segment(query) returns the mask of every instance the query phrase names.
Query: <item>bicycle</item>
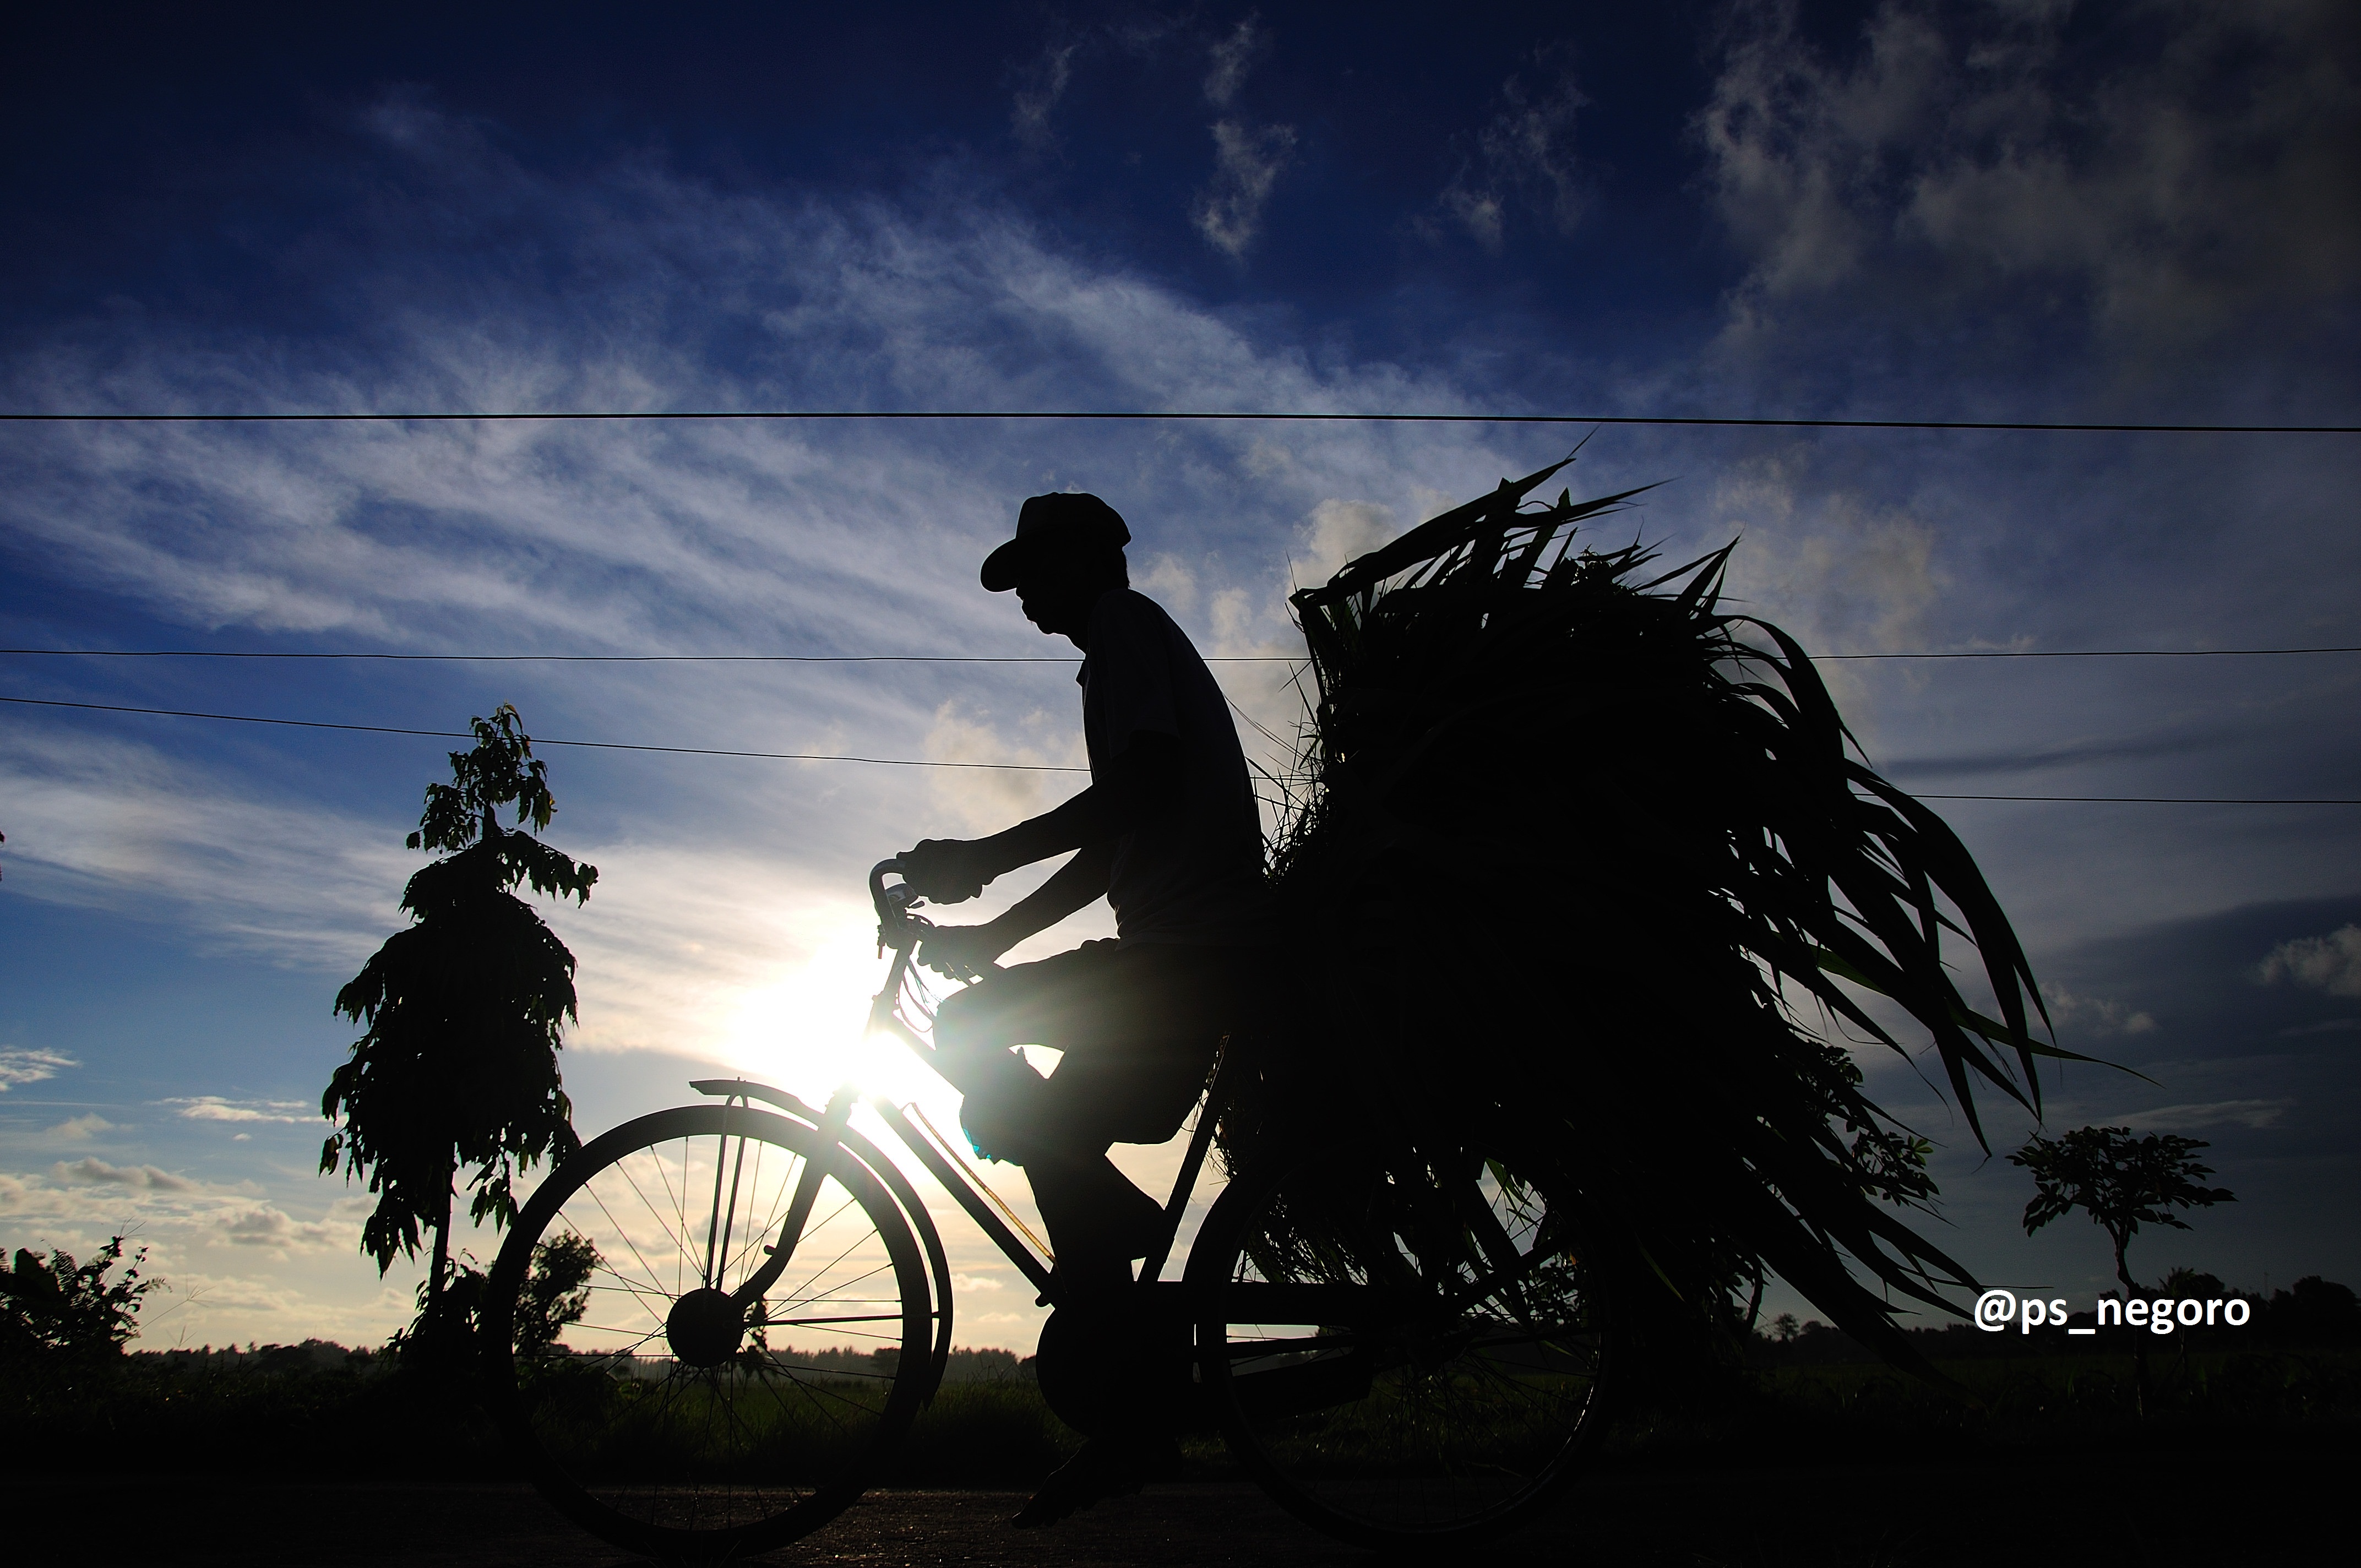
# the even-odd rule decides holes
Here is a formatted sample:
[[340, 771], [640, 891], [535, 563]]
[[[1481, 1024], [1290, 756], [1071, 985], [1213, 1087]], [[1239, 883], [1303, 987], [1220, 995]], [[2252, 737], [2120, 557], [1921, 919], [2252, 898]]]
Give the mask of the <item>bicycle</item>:
[[[849, 1121], [859, 1091], [842, 1088], [822, 1107], [743, 1078], [692, 1083], [713, 1102], [658, 1112], [609, 1130], [562, 1164], [524, 1203], [489, 1277], [484, 1322], [489, 1402], [545, 1495], [572, 1519], [619, 1547], [663, 1559], [711, 1561], [770, 1550], [818, 1529], [858, 1498], [941, 1382], [952, 1340], [951, 1276], [941, 1240], [911, 1179]], [[1567, 1476], [1598, 1428], [1609, 1345], [1599, 1295], [1570, 1224], [1498, 1149], [1453, 1149], [1437, 1156], [1249, 1157], [1205, 1212], [1178, 1280], [1162, 1278], [1221, 1117], [1251, 1069], [1246, 1041], [1226, 1039], [1198, 1105], [1158, 1245], [1137, 1270], [1136, 1310], [1188, 1339], [1186, 1387], [1170, 1390], [1176, 1425], [1201, 1436], [1214, 1428], [1239, 1465], [1284, 1508], [1328, 1534], [1378, 1550], [1425, 1546], [1488, 1532], [1521, 1519]], [[884, 1126], [1052, 1307], [1062, 1294], [1049, 1249], [922, 1115], [878, 1097], [868, 1102]], [[895, 955], [870, 1023], [927, 1057], [928, 992], [911, 960], [930, 923], [890, 860], [869, 874], [881, 948]], [[517, 1338], [565, 1282], [546, 1260], [587, 1248], [590, 1269], [572, 1350]]]

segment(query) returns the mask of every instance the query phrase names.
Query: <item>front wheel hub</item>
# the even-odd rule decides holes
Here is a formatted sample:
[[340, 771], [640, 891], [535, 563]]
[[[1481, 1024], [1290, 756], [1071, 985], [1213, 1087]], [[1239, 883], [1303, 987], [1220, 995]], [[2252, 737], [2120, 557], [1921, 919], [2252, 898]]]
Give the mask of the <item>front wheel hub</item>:
[[680, 1364], [701, 1369], [719, 1365], [730, 1359], [741, 1344], [745, 1326], [742, 1313], [726, 1292], [706, 1287], [686, 1294], [675, 1302], [666, 1320], [666, 1342]]

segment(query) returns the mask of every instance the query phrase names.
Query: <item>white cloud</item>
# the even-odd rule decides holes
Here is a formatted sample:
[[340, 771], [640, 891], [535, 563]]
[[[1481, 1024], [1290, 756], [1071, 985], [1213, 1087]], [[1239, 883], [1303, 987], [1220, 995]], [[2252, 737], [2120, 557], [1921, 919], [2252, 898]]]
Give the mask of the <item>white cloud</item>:
[[50, 1168], [51, 1178], [62, 1182], [140, 1189], [167, 1192], [192, 1192], [199, 1190], [199, 1183], [149, 1165], [117, 1167], [92, 1156], [74, 1162], [59, 1162]]
[[[1937, 528], [1903, 508], [1883, 505], [1807, 471], [1796, 458], [1774, 455], [1731, 465], [1711, 481], [1707, 506], [1724, 536], [1742, 539], [1730, 559], [1730, 607], [1778, 622], [1811, 650], [1879, 651], [1920, 647], [1927, 640], [1927, 620], [1949, 584], [1937, 561]], [[1823, 667], [1823, 675], [1841, 684], [1850, 672]], [[1839, 698], [1851, 693], [1839, 684]]]
[[[939, 706], [925, 740], [924, 756], [944, 762], [1007, 762], [1050, 767], [1087, 768], [1087, 756], [1072, 716], [1061, 720], [1037, 707], [1009, 726], [995, 724], [988, 712], [974, 710], [954, 698]], [[1082, 774], [994, 769], [963, 769], [937, 771], [930, 779], [935, 807], [976, 834], [994, 831], [1045, 810], [1078, 792], [1088, 781]]]
[[2257, 965], [2257, 977], [2266, 985], [2285, 982], [2341, 996], [2361, 996], [2361, 926], [2348, 924], [2323, 937], [2299, 938], [2279, 945]]
[[218, 1226], [219, 1238], [231, 1245], [269, 1249], [280, 1253], [327, 1246], [351, 1239], [335, 1226], [317, 1222], [299, 1222], [269, 1203], [260, 1203], [220, 1221]]
[[213, 1122], [301, 1124], [317, 1120], [316, 1113], [303, 1102], [258, 1101], [233, 1101], [215, 1096], [170, 1098], [160, 1102], [180, 1107], [174, 1113], [184, 1119]]
[[45, 1129], [42, 1135], [46, 1138], [62, 1142], [85, 1142], [105, 1133], [123, 1131], [118, 1125], [95, 1113], [88, 1113], [71, 1118]]
[[2152, 1015], [2116, 1000], [2081, 996], [2058, 987], [2043, 987], [2042, 996], [2054, 1024], [2064, 1033], [2076, 1030], [2102, 1036], [2146, 1034], [2156, 1029], [2158, 1024]]
[[1374, 550], [1403, 532], [1390, 506], [1367, 501], [1328, 499], [1317, 503], [1301, 530], [1295, 576], [1303, 587], [1323, 583], [1351, 559]]
[[1005, 1281], [994, 1277], [955, 1273], [950, 1277], [953, 1290], [962, 1293], [1000, 1291], [1005, 1288]]
[[2302, 305], [2347, 289], [2361, 250], [2361, 213], [2345, 196], [2359, 175], [2349, 132], [2359, 96], [2334, 34], [2345, 23], [2334, 1], [2242, 6], [2161, 0], [2102, 72], [2082, 64], [2089, 52], [2066, 39], [2066, 5], [1946, 7], [1928, 0], [1885, 0], [1864, 24], [1853, 59], [1834, 60], [1802, 38], [1791, 4], [1741, 9], [1710, 102], [1696, 119], [1718, 211], [1752, 265], [1732, 303], [1742, 329], [1761, 329], [1786, 302], [1821, 296], [1849, 313], [1877, 303], [1927, 317], [1973, 291], [2015, 291], [2010, 309], [2063, 290], [2124, 347], [2210, 338], [2244, 314]]
[[1211, 127], [1215, 148], [1215, 175], [1200, 195], [1191, 216], [1205, 241], [1235, 258], [1242, 258], [1259, 233], [1266, 206], [1279, 177], [1290, 159], [1297, 135], [1292, 126], [1282, 125], [1252, 126], [1239, 119], [1224, 118]]
[[1167, 552], [1154, 554], [1144, 568], [1132, 571], [1131, 587], [1155, 599], [1178, 619], [1194, 615], [1199, 597], [1196, 576], [1179, 555]]
[[80, 1066], [79, 1061], [55, 1050], [13, 1047], [0, 1048], [0, 1093], [5, 1093], [15, 1087], [53, 1079], [60, 1071]]

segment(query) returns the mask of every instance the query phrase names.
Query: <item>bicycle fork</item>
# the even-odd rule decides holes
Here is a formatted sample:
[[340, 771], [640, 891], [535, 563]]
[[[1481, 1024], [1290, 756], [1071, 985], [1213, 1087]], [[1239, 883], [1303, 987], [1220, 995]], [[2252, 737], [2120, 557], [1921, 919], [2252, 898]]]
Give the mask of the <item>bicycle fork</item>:
[[819, 1124], [811, 1157], [807, 1159], [775, 1243], [763, 1248], [768, 1259], [730, 1295], [730, 1300], [741, 1314], [765, 1296], [790, 1263], [815, 1205], [821, 1182], [826, 1179], [821, 1157], [837, 1144], [843, 1133], [857, 1097], [857, 1090], [849, 1085], [840, 1089], [830, 1100]]

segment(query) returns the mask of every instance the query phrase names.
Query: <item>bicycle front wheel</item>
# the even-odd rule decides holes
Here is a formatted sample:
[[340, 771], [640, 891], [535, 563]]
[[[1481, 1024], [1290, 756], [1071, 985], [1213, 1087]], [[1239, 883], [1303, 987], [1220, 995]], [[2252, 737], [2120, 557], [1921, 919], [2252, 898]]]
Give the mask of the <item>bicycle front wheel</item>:
[[[800, 1122], [727, 1103], [681, 1108], [640, 1118], [599, 1136], [553, 1174], [522, 1208], [488, 1281], [484, 1323], [492, 1407], [545, 1495], [577, 1522], [616, 1545], [658, 1559], [710, 1561], [765, 1551], [809, 1532], [849, 1506], [910, 1422], [928, 1389], [933, 1318], [923, 1256], [892, 1198], [866, 1168]], [[814, 1199], [787, 1266], [756, 1297], [748, 1282], [768, 1263], [807, 1177]]]
[[1389, 1551], [1477, 1536], [1515, 1523], [1566, 1476], [1598, 1424], [1606, 1340], [1597, 1292], [1570, 1226], [1516, 1169], [1499, 1159], [1455, 1154], [1413, 1173], [1304, 1161], [1248, 1174], [1217, 1201], [1192, 1252], [1189, 1283], [1200, 1307], [1199, 1378], [1233, 1452], [1278, 1502], [1314, 1527], [1356, 1544]]

